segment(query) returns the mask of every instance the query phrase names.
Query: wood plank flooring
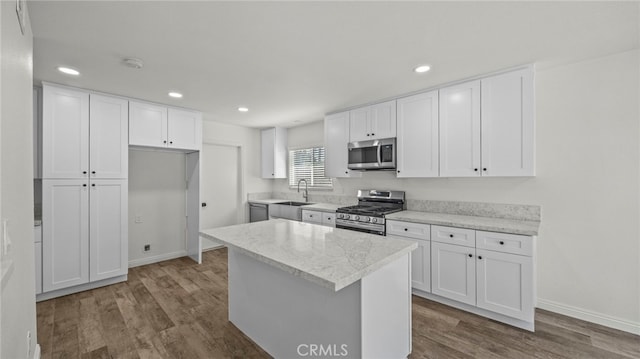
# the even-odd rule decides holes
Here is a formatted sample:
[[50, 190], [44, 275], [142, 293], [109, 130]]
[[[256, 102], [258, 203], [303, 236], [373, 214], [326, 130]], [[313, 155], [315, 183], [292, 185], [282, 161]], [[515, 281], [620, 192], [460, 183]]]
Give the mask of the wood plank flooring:
[[[41, 346], [43, 359], [62, 358], [269, 358], [267, 354], [227, 320], [227, 252], [224, 248], [203, 253], [203, 265], [196, 265], [189, 259], [183, 258], [130, 269], [127, 282], [37, 303], [38, 341]], [[413, 301], [413, 350], [411, 358], [640, 358], [640, 337], [542, 310], [536, 310], [536, 332], [532, 333], [506, 325], [414, 296]]]

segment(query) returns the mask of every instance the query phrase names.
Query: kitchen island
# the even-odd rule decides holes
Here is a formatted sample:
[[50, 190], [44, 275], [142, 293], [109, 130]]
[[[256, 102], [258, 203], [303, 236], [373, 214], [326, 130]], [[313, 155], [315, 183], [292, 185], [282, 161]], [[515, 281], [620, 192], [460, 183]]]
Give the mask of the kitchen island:
[[228, 245], [229, 320], [271, 355], [277, 358], [316, 357], [380, 358], [406, 358], [411, 351], [411, 299], [410, 254], [417, 246], [414, 242], [306, 223], [279, 219], [205, 230], [200, 234]]

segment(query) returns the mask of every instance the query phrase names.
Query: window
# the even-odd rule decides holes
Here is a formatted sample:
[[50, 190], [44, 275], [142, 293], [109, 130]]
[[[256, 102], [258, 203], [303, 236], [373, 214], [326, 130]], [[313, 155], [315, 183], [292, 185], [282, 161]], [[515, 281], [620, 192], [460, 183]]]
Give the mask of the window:
[[332, 182], [330, 178], [325, 177], [324, 161], [325, 159], [325, 151], [324, 147], [314, 147], [312, 148], [297, 149], [289, 151], [289, 187], [296, 187], [300, 179], [306, 179], [309, 188], [317, 188], [332, 189]]

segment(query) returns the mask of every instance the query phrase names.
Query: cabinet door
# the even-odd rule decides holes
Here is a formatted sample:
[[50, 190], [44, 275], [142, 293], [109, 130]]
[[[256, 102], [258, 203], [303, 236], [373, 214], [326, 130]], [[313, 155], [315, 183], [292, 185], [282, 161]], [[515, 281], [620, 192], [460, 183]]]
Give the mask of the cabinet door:
[[90, 216], [89, 220], [90, 236], [89, 246], [90, 280], [96, 281], [127, 274], [128, 266], [128, 248], [127, 187], [127, 180], [92, 180], [90, 187]]
[[477, 306], [484, 309], [519, 319], [533, 322], [534, 318], [533, 295], [533, 266], [531, 257], [496, 252], [478, 249], [477, 254]]
[[438, 90], [427, 93], [415, 95], [397, 100], [398, 117], [397, 122], [397, 177], [437, 177], [439, 173], [439, 151]]
[[350, 111], [349, 130], [349, 142], [372, 140], [371, 136], [369, 120], [370, 116], [370, 107], [364, 107]]
[[44, 84], [43, 89], [43, 122], [42, 126], [43, 134], [42, 143], [43, 165], [43, 178], [74, 179], [88, 178], [89, 164], [88, 148], [89, 140], [89, 97], [88, 93], [52, 86]]
[[128, 178], [128, 101], [123, 99], [91, 94], [90, 99], [90, 174], [92, 178]]
[[476, 305], [475, 249], [471, 248], [432, 241], [431, 245], [432, 271], [432, 293], [444, 297], [464, 303], [472, 305]]
[[322, 224], [326, 226], [333, 227], [335, 227], [335, 213], [322, 212]]
[[200, 150], [202, 142], [202, 125], [201, 114], [197, 112], [178, 109], [168, 108], [168, 147], [172, 148], [192, 150]]
[[86, 180], [43, 180], [42, 224], [43, 228], [43, 291], [47, 292], [86, 283], [89, 281], [89, 210], [88, 206], [89, 198], [89, 191]]
[[496, 176], [534, 176], [534, 140], [533, 75], [531, 69], [526, 69], [487, 78], [481, 81], [482, 103], [482, 122], [481, 126], [482, 136], [482, 161], [483, 175]]
[[449, 177], [480, 176], [481, 171], [480, 154], [481, 147], [480, 126], [480, 80], [464, 83], [439, 90], [440, 124], [440, 176]]
[[302, 221], [305, 222], [309, 223], [322, 224], [322, 213], [317, 211], [303, 210], [302, 213]]
[[349, 141], [350, 123], [349, 112], [343, 112], [325, 117], [324, 125], [325, 165], [325, 175], [330, 178], [351, 177], [362, 177], [362, 171], [353, 171], [348, 169], [348, 151], [347, 146]]
[[427, 292], [431, 292], [431, 241], [417, 240], [416, 241], [419, 247], [412, 251], [411, 259], [412, 269], [412, 287]]
[[370, 106], [369, 117], [369, 123], [370, 139], [382, 139], [396, 137], [396, 100], [386, 102]]
[[268, 129], [262, 130], [261, 135], [261, 178], [275, 178], [275, 171], [274, 167], [275, 155], [275, 128]]
[[287, 147], [287, 132], [286, 128], [271, 128], [269, 129], [262, 130], [261, 145], [261, 174], [262, 178], [287, 178], [287, 160], [288, 156]]
[[129, 145], [159, 147], [167, 147], [167, 107], [144, 103], [129, 101]]

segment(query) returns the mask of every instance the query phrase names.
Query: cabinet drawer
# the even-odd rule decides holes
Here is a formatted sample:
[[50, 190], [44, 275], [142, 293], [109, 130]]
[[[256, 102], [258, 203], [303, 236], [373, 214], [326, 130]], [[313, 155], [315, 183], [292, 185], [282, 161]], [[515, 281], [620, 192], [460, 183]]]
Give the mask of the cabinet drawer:
[[476, 231], [476, 244], [477, 248], [491, 250], [500, 252], [516, 254], [528, 256], [532, 256], [533, 250], [533, 238], [529, 236], [480, 231]]
[[322, 224], [328, 226], [335, 227], [335, 213], [331, 213], [323, 212], [322, 215]]
[[386, 225], [386, 229], [387, 235], [393, 235], [412, 238], [426, 240], [430, 240], [430, 225], [426, 224], [413, 223], [400, 221], [387, 220]]
[[459, 245], [471, 247], [475, 247], [475, 241], [476, 231], [467, 229], [439, 226], [431, 226], [431, 240], [434, 241]]
[[307, 222], [321, 224], [322, 222], [322, 213], [317, 211], [303, 210], [302, 213], [302, 220], [303, 222]]

